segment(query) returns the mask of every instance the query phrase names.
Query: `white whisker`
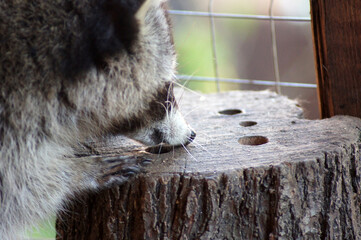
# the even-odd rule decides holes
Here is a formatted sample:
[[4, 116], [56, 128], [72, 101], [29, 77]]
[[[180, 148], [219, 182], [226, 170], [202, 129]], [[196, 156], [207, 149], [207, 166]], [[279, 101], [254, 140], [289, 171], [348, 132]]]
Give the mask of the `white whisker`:
[[[207, 142], [213, 141], [212, 140], [212, 136], [209, 135], [201, 132], [197, 132], [197, 140], [205, 140]], [[223, 146], [227, 148], [230, 148], [229, 145], [227, 145], [221, 142], [217, 142], [217, 145], [219, 145]], [[199, 144], [200, 141], [198, 141]]]
[[191, 113], [201, 108], [203, 106], [199, 106], [195, 108], [194, 108], [186, 113], [182, 115], [185, 117], [189, 115]]
[[[167, 92], [167, 104], [169, 101], [170, 94], [172, 94], [172, 91], [170, 90], [174, 89], [172, 87], [174, 82], [173, 82], [170, 84], [169, 85]], [[171, 108], [173, 103], [169, 103], [171, 104]]]
[[191, 142], [197, 146], [195, 147], [200, 147], [203, 151], [207, 152], [211, 157], [214, 157], [214, 155], [203, 146], [197, 141], [193, 140], [193, 142]]
[[[158, 160], [161, 154], [161, 151], [163, 146], [161, 143], [159, 149], [157, 156], [158, 154]], [[163, 137], [162, 141], [162, 143], [164, 139]]]
[[206, 139], [211, 139], [211, 136], [205, 133], [201, 132], [197, 132], [197, 136], [202, 135], [206, 137], [208, 138]]
[[196, 161], [198, 161], [189, 151], [185, 146], [184, 144], [181, 144], [187, 153]]
[[185, 90], [186, 90], [198, 96], [204, 97], [204, 95], [202, 95], [202, 94], [190, 89], [191, 88], [186, 87], [186, 86], [191, 79], [192, 75], [186, 80], [185, 80], [183, 84], [179, 83], [178, 81], [174, 81], [175, 84], [182, 88], [182, 90], [181, 94], [178, 99], [178, 103], [180, 103], [183, 97]]
[[[184, 90], [183, 91], [180, 97], [179, 96], [179, 101], [183, 96], [183, 92], [186, 90], [200, 97], [205, 97], [205, 95], [201, 93], [198, 92], [186, 87], [183, 85], [177, 82], [173, 82]], [[188, 79], [187, 81], [189, 81]]]

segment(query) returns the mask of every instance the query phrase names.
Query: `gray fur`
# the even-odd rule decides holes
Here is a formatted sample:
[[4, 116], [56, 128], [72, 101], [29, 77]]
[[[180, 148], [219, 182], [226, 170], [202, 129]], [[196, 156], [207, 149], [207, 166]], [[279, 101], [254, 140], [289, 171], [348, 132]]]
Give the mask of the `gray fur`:
[[[61, 210], [66, 199], [77, 191], [96, 189], [114, 182], [120, 183], [139, 170], [143, 160], [134, 158], [120, 157], [116, 159], [86, 158], [80, 159], [75, 157], [74, 147], [79, 143], [111, 134], [123, 134], [150, 145], [159, 144], [152, 135], [161, 135], [161, 141], [174, 145], [188, 144], [194, 134], [177, 111], [169, 83], [174, 78], [175, 55], [163, 1], [158, 0], [136, 1], [109, 1], [130, 10], [128, 14], [136, 19], [132, 31], [135, 37], [130, 39], [123, 35], [110, 36], [108, 44], [101, 47], [103, 36], [95, 36], [94, 44], [99, 44], [94, 53], [87, 55], [93, 49], [87, 38], [77, 38], [81, 32], [90, 31], [88, 36], [97, 35], [90, 32], [98, 27], [104, 35], [116, 32], [116, 27], [103, 30], [87, 16], [97, 13], [96, 3], [108, 1], [82, 0], [14, 0], [0, 2], [0, 239], [13, 239], [29, 225]], [[159, 93], [166, 91], [166, 99]], [[114, 51], [108, 47], [114, 42]], [[163, 113], [160, 118], [153, 112]], [[91, 28], [84, 30], [88, 23]], [[73, 48], [69, 55], [69, 48]]]

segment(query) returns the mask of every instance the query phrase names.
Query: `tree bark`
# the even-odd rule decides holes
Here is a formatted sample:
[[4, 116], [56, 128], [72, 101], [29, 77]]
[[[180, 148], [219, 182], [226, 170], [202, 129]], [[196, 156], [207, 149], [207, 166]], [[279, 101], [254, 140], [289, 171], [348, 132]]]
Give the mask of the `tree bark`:
[[[230, 92], [201, 96], [184, 93], [181, 102], [181, 109], [197, 132], [197, 139], [185, 149], [180, 148], [170, 152], [153, 156], [154, 162], [146, 171], [120, 186], [79, 197], [69, 207], [57, 220], [58, 239], [132, 239], [246, 239], [361, 239], [361, 185], [360, 140], [361, 120], [353, 117], [340, 116], [329, 119], [312, 121], [301, 119], [302, 113], [296, 102], [269, 92]], [[134, 153], [142, 154], [143, 147], [118, 137], [113, 142], [97, 143], [97, 151], [101, 154], [107, 154], [127, 150]]]

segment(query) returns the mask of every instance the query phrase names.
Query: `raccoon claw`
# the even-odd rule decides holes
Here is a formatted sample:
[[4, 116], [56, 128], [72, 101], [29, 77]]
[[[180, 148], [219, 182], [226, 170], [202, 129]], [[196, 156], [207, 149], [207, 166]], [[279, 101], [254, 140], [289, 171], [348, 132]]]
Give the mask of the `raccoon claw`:
[[151, 164], [152, 162], [152, 160], [150, 159], [143, 159], [143, 160], [140, 164], [143, 166], [147, 166]]
[[142, 168], [150, 164], [152, 160], [142, 157], [138, 156], [118, 156], [114, 157], [109, 157], [101, 159], [103, 166], [102, 176], [98, 180], [98, 184], [108, 186], [114, 183], [118, 183], [119, 184], [124, 182], [131, 177], [139, 173], [143, 170]]

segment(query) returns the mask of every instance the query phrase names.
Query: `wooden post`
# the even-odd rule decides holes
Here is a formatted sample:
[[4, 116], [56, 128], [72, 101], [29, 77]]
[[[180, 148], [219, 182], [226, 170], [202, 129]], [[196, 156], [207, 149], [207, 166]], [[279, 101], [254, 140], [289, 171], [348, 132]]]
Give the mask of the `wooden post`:
[[322, 118], [325, 118], [340, 114], [361, 117], [361, 1], [357, 0], [310, 0], [315, 51], [316, 66], [321, 114]]
[[[58, 218], [57, 225], [58, 239], [91, 240], [118, 240], [199, 239], [203, 240], [216, 239], [239, 240], [264, 239], [361, 239], [361, 165], [360, 140], [361, 119], [343, 116], [314, 121], [301, 119], [302, 111], [295, 102], [269, 92], [231, 92], [209, 95], [202, 97], [184, 92], [180, 105], [183, 113], [187, 114], [188, 122], [197, 130], [197, 138], [188, 148], [189, 154], [181, 148], [171, 152], [153, 156], [153, 163], [146, 169], [146, 173], [138, 175], [125, 184], [80, 198], [76, 197], [74, 203]], [[126, 151], [140, 154], [143, 147], [122, 139], [114, 139], [114, 141], [96, 145], [96, 150], [101, 154], [115, 154]]]

